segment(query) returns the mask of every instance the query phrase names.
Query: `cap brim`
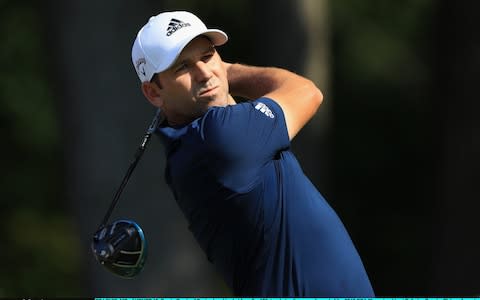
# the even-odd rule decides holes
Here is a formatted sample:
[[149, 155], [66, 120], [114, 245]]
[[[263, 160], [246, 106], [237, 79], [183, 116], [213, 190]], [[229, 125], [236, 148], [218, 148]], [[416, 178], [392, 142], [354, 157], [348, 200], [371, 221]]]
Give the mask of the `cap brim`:
[[223, 31], [215, 29], [210, 29], [199, 35], [204, 35], [208, 37], [212, 42], [215, 46], [219, 46], [224, 44], [228, 41], [228, 37]]
[[183, 41], [181, 45], [178, 49], [177, 54], [174, 58], [170, 63], [170, 64], [163, 68], [159, 68], [155, 73], [162, 72], [166, 70], [171, 67], [180, 55], [183, 50], [191, 41], [200, 36], [204, 36], [208, 37], [215, 46], [219, 46], [224, 44], [228, 41], [228, 37], [227, 34], [220, 30], [214, 29], [208, 29], [208, 30], [201, 32], [194, 36]]

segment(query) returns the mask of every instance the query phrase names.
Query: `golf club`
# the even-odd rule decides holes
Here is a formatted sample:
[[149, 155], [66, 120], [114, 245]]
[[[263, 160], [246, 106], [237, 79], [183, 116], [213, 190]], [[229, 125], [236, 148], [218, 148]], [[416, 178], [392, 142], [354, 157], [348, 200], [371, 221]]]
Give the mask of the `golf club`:
[[160, 109], [158, 109], [140, 144], [130, 165], [120, 185], [117, 190], [111, 203], [104, 217], [102, 222], [93, 236], [91, 246], [94, 256], [98, 262], [110, 271], [119, 276], [125, 278], [131, 278], [137, 275], [143, 268], [147, 255], [147, 243], [142, 229], [135, 221], [123, 219], [115, 221], [109, 224], [108, 221], [119, 200], [121, 194], [140, 159], [148, 143], [151, 136], [157, 128], [160, 122]]

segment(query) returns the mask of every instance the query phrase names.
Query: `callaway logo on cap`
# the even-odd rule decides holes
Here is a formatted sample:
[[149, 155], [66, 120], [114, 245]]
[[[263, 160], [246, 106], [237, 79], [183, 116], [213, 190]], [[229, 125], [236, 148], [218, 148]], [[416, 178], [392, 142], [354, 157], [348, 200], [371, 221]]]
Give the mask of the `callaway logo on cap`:
[[228, 36], [222, 31], [217, 29], [208, 29], [202, 21], [192, 13], [184, 11], [176, 11], [172, 12], [164, 12], [150, 18], [148, 22], [139, 31], [132, 47], [132, 61], [141, 82], [149, 82], [155, 73], [159, 73], [167, 69], [172, 65], [183, 49], [191, 40], [200, 35], [206, 35], [212, 42], [216, 46], [222, 45], [228, 40]]

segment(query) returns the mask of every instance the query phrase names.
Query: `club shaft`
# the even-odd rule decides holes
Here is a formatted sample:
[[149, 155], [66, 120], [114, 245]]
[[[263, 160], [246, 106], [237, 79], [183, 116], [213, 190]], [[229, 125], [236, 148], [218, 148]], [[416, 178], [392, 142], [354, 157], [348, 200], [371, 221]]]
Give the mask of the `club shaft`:
[[123, 178], [121, 183], [117, 190], [111, 203], [104, 217], [100, 227], [104, 227], [107, 223], [114, 209], [118, 202], [123, 191], [129, 180], [141, 157], [150, 138], [151, 134], [147, 133], [144, 138], [139, 148], [138, 148], [133, 161], [131, 163], [124, 177]]
[[160, 121], [160, 115], [161, 111], [158, 109], [153, 120], [142, 140], [142, 141], [135, 154], [134, 158], [122, 180], [122, 181], [116, 192], [112, 201], [104, 217], [102, 222], [99, 227], [99, 229], [105, 227], [112, 213], [118, 202], [123, 191], [139, 161], [142, 156], [145, 149], [149, 141], [151, 136], [155, 131]]

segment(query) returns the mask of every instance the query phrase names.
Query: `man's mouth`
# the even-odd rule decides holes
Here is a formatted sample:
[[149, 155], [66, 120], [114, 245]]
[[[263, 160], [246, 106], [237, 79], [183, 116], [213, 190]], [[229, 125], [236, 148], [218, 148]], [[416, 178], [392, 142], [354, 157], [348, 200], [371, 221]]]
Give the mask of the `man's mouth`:
[[216, 86], [214, 87], [208, 88], [201, 91], [199, 94], [200, 97], [211, 96], [216, 92], [217, 87]]

